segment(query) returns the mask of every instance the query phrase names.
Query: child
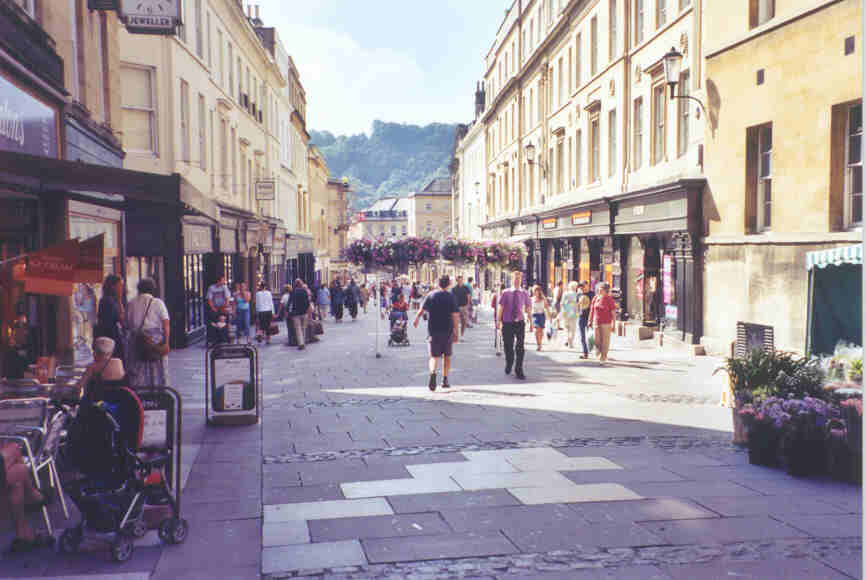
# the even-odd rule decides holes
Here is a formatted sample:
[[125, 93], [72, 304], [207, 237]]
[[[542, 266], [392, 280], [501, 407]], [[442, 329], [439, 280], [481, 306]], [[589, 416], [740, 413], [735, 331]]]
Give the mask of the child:
[[229, 330], [227, 322], [227, 316], [222, 312], [218, 317], [216, 322], [212, 323], [214, 339], [215, 339], [215, 344], [226, 343], [230, 343]]

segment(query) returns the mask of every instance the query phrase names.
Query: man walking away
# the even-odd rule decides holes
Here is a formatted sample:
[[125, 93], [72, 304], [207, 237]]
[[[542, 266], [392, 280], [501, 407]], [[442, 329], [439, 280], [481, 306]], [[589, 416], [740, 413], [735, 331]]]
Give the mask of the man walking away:
[[469, 324], [469, 308], [470, 292], [464, 283], [462, 275], [458, 275], [456, 279], [456, 283], [452, 291], [452, 293], [459, 309], [460, 329], [460, 337], [463, 337], [467, 328], [472, 328]]
[[305, 287], [302, 280], [296, 279], [294, 283], [294, 288], [291, 298], [291, 308], [290, 312], [292, 323], [296, 337], [299, 350], [304, 350], [305, 346], [305, 339], [309, 317], [308, 315], [312, 312], [312, 305], [310, 299], [310, 294]]
[[528, 293], [522, 289], [522, 272], [516, 271], [512, 273], [512, 287], [503, 291], [498, 300], [498, 310], [497, 319], [502, 330], [503, 340], [506, 359], [505, 373], [509, 374], [514, 367], [516, 378], [524, 380], [523, 362], [525, 352], [524, 345], [526, 318], [530, 313], [530, 299]]
[[583, 352], [581, 359], [588, 359], [589, 352], [586, 337], [586, 331], [589, 321], [590, 307], [594, 294], [589, 289], [589, 283], [585, 281], [581, 281], [579, 286], [580, 290], [580, 294], [578, 299], [579, 319], [579, 323], [580, 335]]
[[349, 285], [346, 289], [345, 296], [345, 302], [353, 321], [357, 318], [358, 312], [358, 304], [360, 300], [360, 289], [352, 278]]
[[336, 279], [332, 284], [330, 292], [331, 302], [331, 310], [337, 323], [342, 323], [343, 311], [345, 300], [345, 294], [341, 286], [339, 279]]
[[429, 367], [430, 375], [428, 387], [431, 391], [435, 391], [437, 386], [436, 374], [439, 357], [443, 358], [443, 371], [442, 389], [450, 388], [448, 377], [450, 368], [450, 359], [453, 349], [453, 343], [456, 342], [459, 324], [459, 309], [453, 295], [447, 289], [450, 284], [449, 276], [442, 276], [439, 281], [440, 289], [428, 295], [415, 318], [413, 325], [417, 328], [419, 321], [425, 312], [428, 316]]

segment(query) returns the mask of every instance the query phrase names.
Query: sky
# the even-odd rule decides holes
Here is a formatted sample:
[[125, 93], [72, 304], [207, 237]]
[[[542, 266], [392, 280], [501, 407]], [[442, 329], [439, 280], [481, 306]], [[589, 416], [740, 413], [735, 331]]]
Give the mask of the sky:
[[369, 133], [373, 120], [417, 124], [470, 122], [474, 116], [474, 94], [476, 83], [483, 77], [483, 59], [492, 44], [509, 2], [497, 0], [316, 0], [312, 3], [295, 0], [245, 0], [244, 4], [259, 5], [264, 26], [274, 26], [298, 69], [307, 97], [307, 128], [341, 134]]

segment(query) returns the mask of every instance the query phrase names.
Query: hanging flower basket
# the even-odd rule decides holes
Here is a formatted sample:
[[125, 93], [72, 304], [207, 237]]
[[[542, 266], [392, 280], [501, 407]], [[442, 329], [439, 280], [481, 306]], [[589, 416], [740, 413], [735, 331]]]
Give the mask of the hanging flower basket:
[[373, 260], [373, 251], [374, 241], [365, 238], [352, 241], [343, 251], [342, 256], [343, 260], [355, 265], [368, 268]]
[[505, 258], [504, 268], [513, 271], [518, 271], [523, 270], [526, 258], [526, 249], [524, 245], [519, 243], [515, 244], [507, 244], [505, 248], [506, 257]]
[[404, 248], [409, 263], [416, 265], [431, 263], [437, 260], [439, 256], [439, 247], [437, 241], [431, 238], [408, 237], [400, 240], [394, 243]]
[[462, 264], [466, 262], [473, 261], [475, 256], [475, 249], [471, 243], [462, 239], [449, 238], [443, 242], [440, 250], [442, 259], [458, 264]]

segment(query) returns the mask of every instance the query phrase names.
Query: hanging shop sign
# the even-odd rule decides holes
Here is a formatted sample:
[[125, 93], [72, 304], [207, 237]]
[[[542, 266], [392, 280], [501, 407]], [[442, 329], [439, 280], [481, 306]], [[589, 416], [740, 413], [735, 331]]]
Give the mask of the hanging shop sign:
[[580, 225], [590, 224], [592, 220], [592, 211], [586, 211], [577, 213], [571, 215], [571, 222], [573, 226]]
[[143, 34], [174, 35], [177, 26], [182, 24], [182, 0], [119, 0], [119, 17], [125, 24], [129, 32]]
[[670, 304], [674, 302], [673, 295], [674, 295], [673, 272], [673, 262], [671, 254], [665, 254], [663, 257], [663, 304]]
[[271, 201], [275, 199], [276, 185], [276, 181], [272, 179], [267, 179], [263, 180], [257, 180], [255, 183], [255, 193], [257, 201]]
[[547, 230], [548, 229], [556, 229], [557, 225], [557, 219], [555, 218], [551, 218], [543, 220], [542, 225], [543, 229]]
[[0, 76], [0, 150], [52, 158], [58, 158], [58, 119], [56, 110], [40, 101], [8, 80]]

